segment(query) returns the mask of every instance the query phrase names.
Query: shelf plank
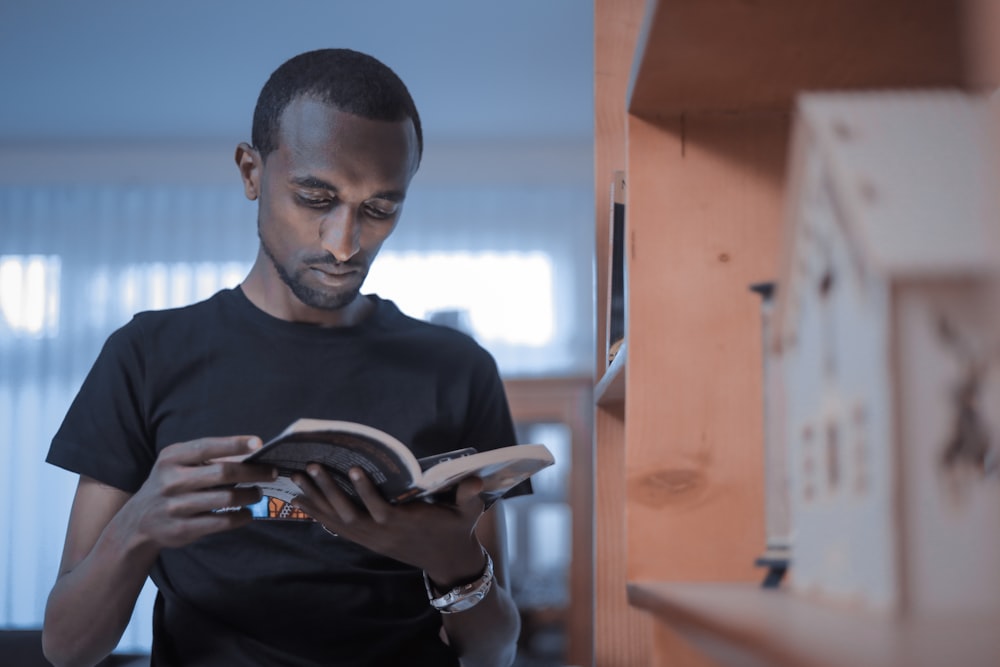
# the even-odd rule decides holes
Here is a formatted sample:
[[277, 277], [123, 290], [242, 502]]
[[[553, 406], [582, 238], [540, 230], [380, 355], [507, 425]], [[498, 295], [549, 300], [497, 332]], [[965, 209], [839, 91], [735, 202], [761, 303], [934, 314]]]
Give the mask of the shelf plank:
[[624, 403], [626, 394], [625, 390], [627, 347], [627, 343], [623, 343], [619, 351], [595, 387], [594, 396], [596, 404], [600, 406], [612, 406]]
[[629, 580], [751, 580], [757, 577], [753, 563], [764, 535], [763, 418], [760, 302], [746, 287], [772, 275], [778, 259], [788, 125], [787, 114], [768, 112], [709, 115], [654, 123], [630, 115], [628, 177], [629, 270], [627, 418], [625, 427]]
[[1000, 662], [1000, 614], [949, 615], [941, 618], [900, 618], [873, 614], [817, 602], [785, 590], [766, 590], [755, 584], [633, 582], [628, 585], [629, 604], [646, 611], [724, 664], [767, 665], [782, 667], [937, 667], [943, 665], [961, 665], [965, 667], [996, 667]]
[[952, 87], [966, 84], [962, 39], [962, 8], [970, 0], [712, 0], [650, 0], [635, 55], [629, 89], [629, 112], [646, 117], [667, 113], [761, 109], [788, 109], [798, 91], [813, 89], [852, 89], [898, 87]]

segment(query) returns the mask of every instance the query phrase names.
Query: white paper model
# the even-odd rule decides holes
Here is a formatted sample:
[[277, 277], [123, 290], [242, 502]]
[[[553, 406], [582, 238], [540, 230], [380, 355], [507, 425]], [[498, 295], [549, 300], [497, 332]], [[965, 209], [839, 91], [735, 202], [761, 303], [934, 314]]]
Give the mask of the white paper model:
[[789, 171], [786, 228], [772, 345], [781, 374], [783, 437], [787, 445], [793, 532], [791, 587], [891, 612], [908, 613], [996, 610], [1000, 605], [1000, 344], [998, 274], [1000, 215], [994, 196], [1000, 182], [990, 143], [988, 101], [966, 93], [938, 91], [803, 95], [798, 101]]

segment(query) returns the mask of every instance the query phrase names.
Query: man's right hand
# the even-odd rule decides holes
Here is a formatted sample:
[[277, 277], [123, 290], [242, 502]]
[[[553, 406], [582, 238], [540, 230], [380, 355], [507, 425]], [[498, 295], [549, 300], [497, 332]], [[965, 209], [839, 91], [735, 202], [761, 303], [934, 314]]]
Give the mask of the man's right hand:
[[[204, 438], [164, 447], [145, 482], [134, 495], [82, 475], [73, 502], [59, 575], [47, 603], [42, 641], [45, 654], [52, 664], [95, 664], [112, 651], [120, 639], [151, 568], [162, 548], [184, 546], [206, 535], [236, 528], [253, 519], [245, 506], [258, 501], [261, 495], [258, 488], [234, 486], [274, 480], [277, 471], [270, 467], [239, 462], [262, 444], [254, 435], [215, 438]], [[221, 512], [215, 510], [236, 507], [243, 509]]]
[[198, 439], [168, 446], [161, 451], [146, 481], [127, 503], [127, 512], [131, 517], [137, 537], [157, 548], [185, 546], [203, 536], [236, 528], [253, 520], [246, 506], [261, 500], [261, 491], [255, 487], [236, 487], [237, 484], [273, 481], [278, 475], [274, 467], [241, 463], [241, 459], [261, 447], [261, 440], [255, 436], [230, 436]]

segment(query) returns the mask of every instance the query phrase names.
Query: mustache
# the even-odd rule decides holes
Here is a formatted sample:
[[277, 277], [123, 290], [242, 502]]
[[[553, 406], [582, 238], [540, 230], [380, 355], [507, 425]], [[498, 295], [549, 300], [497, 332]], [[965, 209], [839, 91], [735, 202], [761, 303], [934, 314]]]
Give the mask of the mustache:
[[342, 262], [338, 260], [331, 254], [324, 254], [305, 258], [302, 262], [310, 266], [323, 265], [327, 265], [340, 267], [342, 266], [362, 268], [364, 265], [364, 261], [357, 261], [354, 257], [346, 262]]

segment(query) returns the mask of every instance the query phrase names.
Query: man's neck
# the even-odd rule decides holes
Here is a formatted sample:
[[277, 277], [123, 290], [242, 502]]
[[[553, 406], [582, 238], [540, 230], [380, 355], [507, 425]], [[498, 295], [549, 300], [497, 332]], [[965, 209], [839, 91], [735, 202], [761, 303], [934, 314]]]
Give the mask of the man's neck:
[[279, 280], [262, 279], [258, 272], [253, 269], [240, 286], [248, 300], [260, 310], [278, 319], [323, 327], [345, 327], [358, 325], [374, 313], [375, 303], [369, 298], [359, 294], [352, 302], [338, 309], [325, 309], [309, 306], [300, 301], [284, 283]]

